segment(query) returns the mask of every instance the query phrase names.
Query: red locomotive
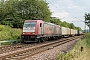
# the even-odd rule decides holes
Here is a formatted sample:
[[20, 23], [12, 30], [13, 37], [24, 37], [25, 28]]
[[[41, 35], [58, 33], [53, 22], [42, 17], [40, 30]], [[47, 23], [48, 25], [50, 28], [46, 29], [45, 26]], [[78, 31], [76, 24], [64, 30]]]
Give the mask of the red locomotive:
[[58, 25], [54, 25], [56, 24], [46, 22], [41, 20], [25, 20], [23, 28], [22, 37], [21, 35], [22, 41], [27, 43], [28, 42], [43, 42], [45, 40], [52, 39], [56, 39], [60, 38], [60, 26]]

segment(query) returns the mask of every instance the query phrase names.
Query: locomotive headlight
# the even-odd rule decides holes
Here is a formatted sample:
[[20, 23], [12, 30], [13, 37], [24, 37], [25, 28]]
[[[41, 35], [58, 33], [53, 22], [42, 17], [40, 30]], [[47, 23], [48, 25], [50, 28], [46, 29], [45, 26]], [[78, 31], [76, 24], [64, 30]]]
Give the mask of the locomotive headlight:
[[24, 32], [23, 34], [25, 34]]
[[34, 34], [36, 33], [31, 33]]

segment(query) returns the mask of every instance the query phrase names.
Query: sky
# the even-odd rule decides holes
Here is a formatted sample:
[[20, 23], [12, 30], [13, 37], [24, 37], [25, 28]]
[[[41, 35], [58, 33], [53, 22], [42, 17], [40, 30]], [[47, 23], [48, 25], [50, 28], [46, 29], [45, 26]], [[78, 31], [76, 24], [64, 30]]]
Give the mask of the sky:
[[[46, 0], [49, 4], [49, 8], [52, 13], [52, 17], [56, 17], [61, 19], [61, 21], [65, 21], [69, 23], [73, 23], [75, 26], [80, 27], [84, 30], [85, 28], [85, 23], [82, 21], [86, 20], [84, 18], [85, 13], [90, 13], [90, 0]], [[86, 25], [86, 30], [88, 28]]]

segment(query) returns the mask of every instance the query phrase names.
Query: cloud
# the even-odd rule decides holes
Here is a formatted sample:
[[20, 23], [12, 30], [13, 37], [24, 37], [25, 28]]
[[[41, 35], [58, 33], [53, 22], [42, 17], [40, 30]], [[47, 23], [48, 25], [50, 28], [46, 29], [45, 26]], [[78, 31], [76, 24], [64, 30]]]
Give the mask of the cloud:
[[[89, 9], [90, 3], [89, 4], [90, 0], [54, 0], [56, 1], [52, 0], [48, 0], [50, 8], [50, 9], [53, 13], [52, 16], [61, 18], [66, 17], [62, 20], [65, 21], [69, 22], [73, 21], [80, 21], [74, 17], [76, 17], [80, 19], [80, 20], [84, 20], [84, 16], [85, 12], [90, 12], [90, 7]], [[82, 22], [72, 22], [75, 23], [73, 24], [77, 26], [77, 25], [83, 29], [84, 29], [84, 23]]]
[[58, 17], [62, 19], [63, 17], [67, 17], [69, 15], [68, 12], [62, 11], [64, 12], [58, 12], [53, 14], [52, 16], [54, 17]]

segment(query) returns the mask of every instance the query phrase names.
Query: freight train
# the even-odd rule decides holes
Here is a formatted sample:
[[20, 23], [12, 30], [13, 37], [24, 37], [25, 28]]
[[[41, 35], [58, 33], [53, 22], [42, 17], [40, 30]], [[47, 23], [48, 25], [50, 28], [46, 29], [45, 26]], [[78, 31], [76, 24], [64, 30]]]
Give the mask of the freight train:
[[62, 27], [58, 25], [52, 23], [46, 22], [42, 20], [25, 20], [23, 27], [23, 29], [21, 37], [22, 42], [26, 43], [33, 42], [42, 42], [46, 40], [51, 40], [58, 39], [62, 37], [66, 37], [73, 36], [81, 34], [81, 31], [68, 28], [64, 27]]

